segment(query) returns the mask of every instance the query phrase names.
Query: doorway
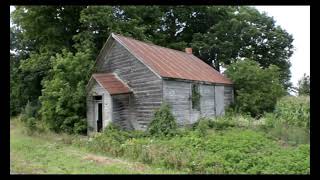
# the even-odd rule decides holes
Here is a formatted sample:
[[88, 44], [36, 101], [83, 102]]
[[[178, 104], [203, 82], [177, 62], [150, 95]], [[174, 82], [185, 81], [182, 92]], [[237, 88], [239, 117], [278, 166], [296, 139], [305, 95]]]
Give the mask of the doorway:
[[96, 123], [97, 130], [96, 128], [97, 132], [101, 132], [103, 128], [103, 115], [102, 100], [102, 96], [95, 96], [93, 97], [95, 106], [94, 108], [95, 110], [95, 115], [94, 115], [97, 125]]
[[97, 118], [98, 116], [97, 123], [97, 131], [100, 132], [101, 132], [102, 128], [102, 103], [98, 103], [98, 107]]

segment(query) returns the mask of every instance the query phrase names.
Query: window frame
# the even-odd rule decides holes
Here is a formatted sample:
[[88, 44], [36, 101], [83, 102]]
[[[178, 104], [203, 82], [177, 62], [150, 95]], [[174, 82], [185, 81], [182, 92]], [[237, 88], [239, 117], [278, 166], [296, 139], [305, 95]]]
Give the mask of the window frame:
[[200, 109], [201, 96], [200, 92], [200, 88], [199, 84], [195, 84], [195, 83], [191, 85], [191, 106], [192, 110], [196, 110], [200, 111], [201, 107]]

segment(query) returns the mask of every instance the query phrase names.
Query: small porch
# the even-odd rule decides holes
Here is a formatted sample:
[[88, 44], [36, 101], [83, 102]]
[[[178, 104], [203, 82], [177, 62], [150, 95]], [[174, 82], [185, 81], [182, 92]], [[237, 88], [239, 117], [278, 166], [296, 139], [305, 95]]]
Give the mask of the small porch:
[[132, 129], [132, 125], [130, 123], [130, 117], [132, 113], [132, 109], [130, 105], [130, 101], [132, 98], [132, 92], [129, 88], [125, 83], [121, 81], [119, 77], [112, 73], [104, 73], [102, 74], [93, 74], [87, 86], [87, 110], [88, 132], [89, 134], [95, 132], [102, 132], [105, 127], [111, 122], [117, 124], [124, 129]]

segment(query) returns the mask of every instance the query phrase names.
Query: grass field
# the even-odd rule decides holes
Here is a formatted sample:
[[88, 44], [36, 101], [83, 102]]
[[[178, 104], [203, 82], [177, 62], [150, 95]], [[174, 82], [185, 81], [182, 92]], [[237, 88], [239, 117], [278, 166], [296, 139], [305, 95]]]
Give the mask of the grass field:
[[165, 174], [182, 173], [176, 171], [153, 167], [141, 163], [108, 157], [97, 154], [90, 153], [85, 150], [63, 142], [59, 136], [54, 134], [46, 134], [29, 136], [23, 133], [23, 129], [19, 124], [14, 121], [11, 121], [10, 128], [10, 168], [11, 174]]
[[[16, 119], [10, 120], [10, 169], [12, 174], [19, 174], [23, 173], [32, 174], [310, 174], [310, 146], [304, 131], [284, 131], [289, 127], [283, 126], [266, 129], [264, 124], [252, 124], [245, 118], [236, 116], [232, 118], [227, 117], [214, 121], [208, 121], [202, 120], [195, 129], [190, 128], [180, 129], [175, 136], [169, 138], [152, 136], [135, 132], [130, 132], [109, 128], [103, 133], [98, 133], [91, 137], [76, 135], [57, 134], [44, 130], [45, 132], [33, 131], [32, 135], [28, 135], [29, 131]], [[209, 127], [204, 127], [205, 123]]]

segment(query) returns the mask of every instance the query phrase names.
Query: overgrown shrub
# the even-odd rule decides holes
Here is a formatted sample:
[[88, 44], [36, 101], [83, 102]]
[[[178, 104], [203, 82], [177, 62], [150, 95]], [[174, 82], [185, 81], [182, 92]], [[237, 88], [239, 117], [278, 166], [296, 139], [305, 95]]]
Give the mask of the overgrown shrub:
[[211, 121], [209, 118], [199, 118], [196, 129], [198, 133], [202, 136], [206, 136], [207, 134], [207, 130], [209, 129], [209, 125]]
[[[85, 133], [86, 129], [85, 123], [83, 121], [86, 116], [86, 97], [85, 88], [90, 72], [90, 70], [93, 64], [91, 60], [92, 58], [92, 53], [90, 48], [80, 50], [76, 53], [72, 53], [64, 49], [59, 55], [58, 53], [55, 57], [51, 57], [52, 67], [49, 72], [50, 76], [42, 82], [43, 86], [42, 93], [39, 98], [41, 102], [41, 110], [40, 108], [41, 119], [45, 121], [50, 129], [55, 132], [76, 133]], [[82, 45], [82, 47], [93, 45], [88, 42]]]
[[130, 137], [128, 132], [114, 128], [112, 128], [92, 139], [86, 146], [94, 151], [103, 152], [109, 155], [128, 158], [150, 164], [186, 171], [190, 173], [216, 173], [237, 174], [241, 173], [262, 174], [309, 173], [309, 145], [294, 147], [283, 147], [274, 141], [266, 137], [264, 133], [251, 130], [235, 129], [226, 130], [221, 133], [207, 134], [206, 138], [201, 137], [197, 131], [188, 130], [183, 136], [175, 136], [171, 138], [143, 137]]
[[25, 107], [21, 114], [20, 119], [23, 123], [26, 128], [26, 130], [28, 134], [32, 134], [40, 128], [37, 127], [38, 119], [38, 114], [37, 112], [39, 108], [39, 104], [37, 103], [28, 102]]
[[148, 128], [148, 131], [150, 135], [157, 136], [162, 136], [166, 137], [175, 135], [177, 130], [177, 125], [176, 120], [173, 115], [171, 111], [171, 109], [168, 104], [164, 103], [160, 106], [160, 107], [154, 114], [154, 116]]
[[230, 65], [225, 72], [228, 77], [231, 78], [234, 84], [235, 92], [235, 103], [234, 105], [236, 110], [245, 113], [249, 113], [253, 116], [260, 116], [265, 112], [269, 112], [273, 111], [273, 110], [278, 98], [285, 94], [279, 78], [280, 76], [279, 68], [277, 66], [271, 65], [267, 68], [261, 68], [257, 62], [247, 59], [242, 61], [238, 61]]

